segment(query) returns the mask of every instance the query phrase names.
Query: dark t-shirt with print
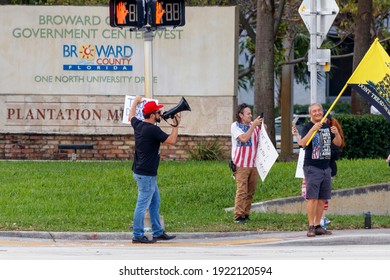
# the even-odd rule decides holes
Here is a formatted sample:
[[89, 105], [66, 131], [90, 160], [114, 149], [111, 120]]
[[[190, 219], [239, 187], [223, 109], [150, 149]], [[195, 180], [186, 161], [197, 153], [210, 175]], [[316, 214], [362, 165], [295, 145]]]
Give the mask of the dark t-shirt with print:
[[[331, 133], [330, 127], [325, 122], [322, 127], [317, 132], [309, 144], [305, 149], [305, 153], [304, 166], [314, 166], [318, 168], [324, 169], [328, 168], [331, 156], [331, 145], [334, 138], [335, 134]], [[304, 126], [302, 130], [302, 139], [314, 125], [314, 122], [310, 122]]]
[[131, 120], [131, 124], [134, 130], [135, 140], [135, 151], [134, 160], [132, 168], [133, 172], [139, 175], [152, 176], [156, 176], [160, 159], [160, 143], [162, 143], [167, 139], [169, 135], [164, 132], [156, 125], [141, 121], [134, 117]]

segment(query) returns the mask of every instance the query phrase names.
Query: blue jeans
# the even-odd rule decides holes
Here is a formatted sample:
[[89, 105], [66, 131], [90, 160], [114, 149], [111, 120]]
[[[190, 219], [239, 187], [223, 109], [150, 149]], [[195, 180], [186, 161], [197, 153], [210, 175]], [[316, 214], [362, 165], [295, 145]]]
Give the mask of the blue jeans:
[[133, 224], [133, 237], [138, 238], [144, 236], [144, 220], [146, 209], [149, 209], [150, 219], [152, 227], [153, 235], [155, 237], [161, 235], [163, 231], [160, 221], [159, 206], [160, 208], [160, 198], [157, 183], [157, 176], [150, 176], [140, 175], [133, 173], [133, 177], [134, 177], [137, 183], [138, 187], [138, 196], [136, 206], [134, 213]]

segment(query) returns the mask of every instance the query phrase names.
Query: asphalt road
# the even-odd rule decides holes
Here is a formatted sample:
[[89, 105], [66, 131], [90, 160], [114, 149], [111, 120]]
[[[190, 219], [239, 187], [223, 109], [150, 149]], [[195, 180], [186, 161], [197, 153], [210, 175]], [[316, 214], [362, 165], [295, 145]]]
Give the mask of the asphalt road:
[[377, 278], [387, 275], [390, 264], [390, 229], [372, 229], [368, 230], [351, 230], [333, 231], [333, 235], [327, 236], [306, 237], [306, 232], [245, 232], [223, 233], [175, 233], [178, 237], [167, 242], [162, 241], [152, 244], [131, 244], [131, 233], [71, 233], [49, 232], [0, 232], [0, 279], [37, 279], [41, 280], [66, 279], [120, 280], [125, 278], [154, 280], [173, 279], [187, 280], [220, 279], [270, 279], [274, 280], [297, 279], [312, 279], [314, 274], [316, 279], [340, 279], [347, 277], [352, 279]]
[[178, 237], [169, 241], [162, 241], [152, 244], [131, 244], [131, 233], [70, 233], [48, 232], [0, 232], [0, 260], [15, 260], [22, 259], [43, 260], [47, 259], [70, 260], [97, 260], [160, 259], [169, 260], [220, 259], [233, 260], [238, 258], [251, 259], [276, 260], [324, 260], [347, 259], [364, 260], [371, 259], [390, 260], [390, 229], [366, 229], [362, 230], [347, 230], [333, 231], [333, 236], [318, 236], [311, 238], [306, 237], [306, 232], [244, 232], [222, 233], [174, 233]]

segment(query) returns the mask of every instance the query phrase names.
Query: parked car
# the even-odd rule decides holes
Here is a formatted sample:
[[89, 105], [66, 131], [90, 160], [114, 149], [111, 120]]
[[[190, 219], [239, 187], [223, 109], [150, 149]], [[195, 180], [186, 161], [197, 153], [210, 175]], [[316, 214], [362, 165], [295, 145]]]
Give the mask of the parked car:
[[[303, 126], [310, 120], [310, 116], [307, 114], [294, 114], [293, 117], [293, 122], [295, 122], [299, 133], [301, 133]], [[280, 151], [281, 137], [281, 125], [282, 117], [280, 116], [276, 118], [275, 119], [275, 130], [276, 140], [277, 150]], [[294, 136], [293, 143], [293, 148], [294, 152], [299, 152], [299, 144], [298, 146], [297, 141]], [[293, 125], [291, 124], [290, 128]]]

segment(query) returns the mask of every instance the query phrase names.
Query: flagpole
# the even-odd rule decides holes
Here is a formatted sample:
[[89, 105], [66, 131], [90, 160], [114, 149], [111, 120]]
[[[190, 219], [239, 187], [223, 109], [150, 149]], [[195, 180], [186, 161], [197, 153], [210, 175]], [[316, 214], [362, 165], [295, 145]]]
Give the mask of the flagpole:
[[[348, 83], [346, 83], [339, 94], [334, 101], [323, 117], [321, 121], [321, 123], [323, 123], [339, 99], [346, 89], [348, 85]], [[310, 143], [313, 137], [314, 137], [318, 130], [315, 130], [311, 136], [308, 140], [305, 146], [308, 146]]]

